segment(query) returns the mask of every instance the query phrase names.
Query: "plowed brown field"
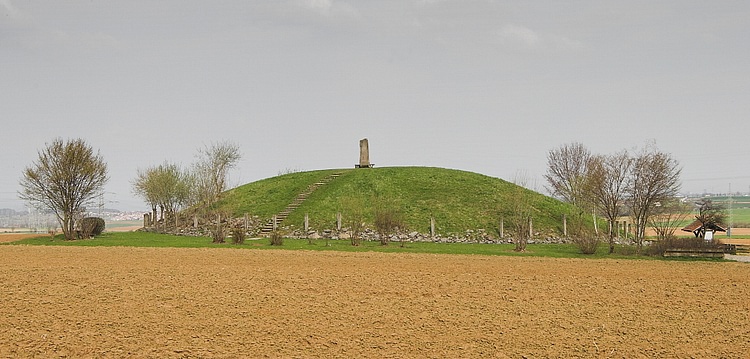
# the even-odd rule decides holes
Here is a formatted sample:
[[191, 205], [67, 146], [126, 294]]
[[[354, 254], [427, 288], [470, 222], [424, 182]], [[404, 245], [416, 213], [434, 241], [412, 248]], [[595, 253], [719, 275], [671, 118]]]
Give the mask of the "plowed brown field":
[[638, 358], [695, 357], [750, 358], [750, 263], [673, 262], [633, 260], [590, 260], [504, 257], [218, 249], [175, 249], [0, 246], [0, 357], [113, 357], [198, 358], [281, 357], [285, 358], [332, 357], [346, 358], [589, 357]]
[[37, 234], [9, 233], [3, 233], [1, 234], [0, 235], [0, 243], [4, 243], [17, 241], [22, 239], [29, 238], [44, 236], [46, 234]]

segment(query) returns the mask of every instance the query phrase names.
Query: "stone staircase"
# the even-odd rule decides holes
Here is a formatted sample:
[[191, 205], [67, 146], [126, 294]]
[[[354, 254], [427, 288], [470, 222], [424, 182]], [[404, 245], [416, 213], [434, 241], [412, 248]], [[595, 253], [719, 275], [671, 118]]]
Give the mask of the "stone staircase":
[[327, 184], [342, 175], [342, 172], [338, 172], [329, 175], [317, 182], [312, 184], [295, 198], [287, 207], [272, 217], [262, 228], [260, 232], [260, 236], [267, 236], [275, 229], [295, 210], [314, 192], [319, 188]]

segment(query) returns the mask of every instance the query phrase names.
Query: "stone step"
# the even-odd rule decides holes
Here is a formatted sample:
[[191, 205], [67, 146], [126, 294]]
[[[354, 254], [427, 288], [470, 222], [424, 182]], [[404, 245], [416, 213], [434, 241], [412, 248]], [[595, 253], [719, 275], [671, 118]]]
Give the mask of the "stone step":
[[[283, 210], [276, 215], [276, 226], [278, 226], [295, 210], [307, 199], [307, 197], [317, 190], [321, 186], [323, 186], [342, 175], [342, 173], [335, 173], [329, 175], [321, 180], [310, 185], [306, 190], [301, 193]], [[273, 219], [270, 219], [261, 229], [261, 234], [270, 234], [273, 230], [274, 224]]]

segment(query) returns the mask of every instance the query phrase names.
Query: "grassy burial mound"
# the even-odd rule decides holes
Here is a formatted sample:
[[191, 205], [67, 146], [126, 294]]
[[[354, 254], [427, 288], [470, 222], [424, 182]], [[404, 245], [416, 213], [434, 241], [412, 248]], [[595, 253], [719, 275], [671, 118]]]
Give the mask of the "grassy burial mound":
[[[441, 235], [465, 235], [468, 230], [476, 232], [482, 230], [494, 237], [498, 236], [499, 224], [502, 217], [506, 235], [513, 232], [514, 224], [532, 214], [534, 232], [546, 235], [558, 235], [562, 233], [562, 217], [564, 213], [570, 218], [574, 210], [571, 206], [503, 180], [471, 172], [427, 167], [392, 167], [380, 168], [312, 171], [288, 174], [247, 184], [226, 192], [217, 209], [230, 212], [239, 217], [247, 213], [270, 219], [273, 215], [283, 212], [296, 199], [299, 204], [290, 210], [280, 228], [299, 229], [303, 226], [305, 213], [308, 213], [310, 227], [317, 230], [336, 229], [336, 213], [341, 213], [344, 228], [350, 216], [360, 216], [368, 228], [373, 228], [376, 212], [386, 210], [396, 212], [406, 225], [405, 231], [429, 233], [431, 217], [435, 219], [435, 231]], [[300, 197], [301, 192], [310, 194]]]

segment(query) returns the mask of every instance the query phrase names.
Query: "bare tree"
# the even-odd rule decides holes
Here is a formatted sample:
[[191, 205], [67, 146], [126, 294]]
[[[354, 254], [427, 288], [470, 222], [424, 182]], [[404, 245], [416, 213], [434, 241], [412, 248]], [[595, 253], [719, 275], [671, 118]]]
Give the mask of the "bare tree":
[[107, 166], [102, 157], [97, 153], [81, 139], [69, 140], [56, 139], [38, 154], [38, 160], [24, 170], [20, 184], [22, 189], [19, 193], [20, 198], [52, 211], [57, 218], [66, 239], [75, 239], [75, 225], [76, 215], [83, 212], [85, 205], [91, 203], [103, 189], [108, 180], [107, 171]]
[[549, 151], [547, 158], [547, 171], [545, 178], [549, 185], [548, 189], [553, 195], [558, 197], [565, 201], [581, 207], [586, 197], [586, 192], [585, 188], [586, 184], [587, 168], [591, 157], [591, 153], [586, 147], [579, 143], [570, 143]]
[[404, 223], [401, 212], [398, 210], [398, 206], [394, 201], [385, 199], [380, 199], [376, 205], [374, 223], [376, 229], [378, 233], [381, 245], [388, 245], [390, 241], [390, 237], [396, 232], [401, 229], [404, 229]]
[[633, 160], [632, 168], [628, 183], [628, 193], [631, 212], [636, 229], [635, 240], [639, 253], [642, 248], [646, 225], [656, 206], [676, 196], [680, 188], [680, 180], [681, 169], [678, 162], [668, 154], [658, 151], [654, 146], [648, 145]]
[[[610, 225], [615, 222], [620, 215], [625, 202], [625, 196], [627, 192], [627, 182], [633, 161], [626, 150], [616, 154], [607, 156], [599, 155], [592, 156], [589, 161], [586, 187], [595, 206], [602, 215], [609, 221]], [[615, 233], [611, 229], [609, 232], [609, 253], [614, 253], [614, 243]]]
[[527, 173], [518, 172], [514, 177], [514, 183], [516, 186], [512, 192], [511, 191], [513, 200], [508, 202], [511, 203], [511, 215], [510, 217], [514, 232], [513, 238], [515, 246], [514, 250], [520, 252], [525, 251], [529, 240], [531, 237], [532, 216], [534, 209], [527, 189], [525, 187], [528, 185], [529, 177]]
[[659, 205], [654, 208], [654, 212], [649, 221], [650, 225], [656, 234], [659, 240], [665, 240], [673, 238], [675, 230], [678, 228], [679, 224], [685, 220], [690, 215], [691, 211], [690, 206], [676, 198], [671, 198], [659, 203]]
[[360, 236], [364, 230], [365, 226], [364, 222], [365, 218], [364, 209], [364, 201], [358, 197], [349, 197], [341, 199], [340, 205], [344, 213], [350, 232], [350, 241], [352, 246], [359, 246], [361, 241]]
[[723, 205], [715, 203], [709, 198], [699, 199], [696, 203], [698, 213], [695, 217], [702, 225], [699, 231], [695, 235], [704, 239], [706, 230], [725, 225], [727, 217], [726, 209]]
[[198, 160], [194, 166], [194, 184], [197, 195], [197, 200], [209, 204], [214, 203], [222, 192], [226, 189], [228, 178], [228, 171], [236, 166], [237, 162], [241, 159], [241, 153], [238, 145], [228, 142], [221, 142], [212, 144], [198, 151]]

